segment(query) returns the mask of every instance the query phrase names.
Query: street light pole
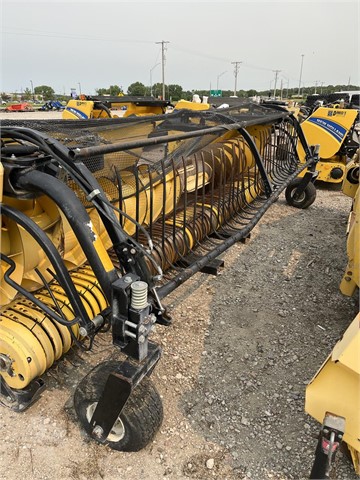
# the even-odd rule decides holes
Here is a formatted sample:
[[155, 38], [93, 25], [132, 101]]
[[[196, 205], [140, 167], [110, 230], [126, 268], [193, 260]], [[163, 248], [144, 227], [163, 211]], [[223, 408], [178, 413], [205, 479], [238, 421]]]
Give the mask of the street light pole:
[[223, 72], [217, 76], [217, 90], [219, 90], [219, 78], [226, 73], [228, 72], [226, 71]]
[[161, 64], [159, 63], [155, 64], [150, 70], [150, 96], [153, 96], [152, 87], [152, 71], [159, 65]]
[[302, 54], [301, 57], [302, 57], [301, 62], [300, 75], [299, 79], [299, 83], [298, 96], [300, 96], [301, 86], [302, 74], [303, 66], [304, 54]]

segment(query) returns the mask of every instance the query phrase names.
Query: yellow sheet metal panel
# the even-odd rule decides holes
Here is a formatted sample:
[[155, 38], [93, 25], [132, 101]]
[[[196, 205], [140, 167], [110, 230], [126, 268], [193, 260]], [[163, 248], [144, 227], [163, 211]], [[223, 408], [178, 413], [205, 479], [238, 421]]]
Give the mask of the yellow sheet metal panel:
[[184, 100], [180, 100], [175, 106], [175, 110], [183, 109], [201, 111], [205, 110], [209, 110], [210, 106], [209, 104], [197, 103], [189, 101]]
[[348, 446], [351, 456], [352, 459], [355, 472], [358, 475], [360, 475], [360, 452], [356, 450], [349, 445]]
[[[346, 159], [345, 161], [345, 157], [343, 163], [335, 163], [331, 161], [319, 161], [316, 166], [316, 170], [319, 172], [318, 175], [317, 180], [326, 182], [331, 183], [342, 183], [344, 176]], [[333, 169], [338, 169], [342, 171], [342, 175], [337, 178], [333, 178], [332, 173]], [[305, 168], [298, 176], [303, 177], [307, 171]], [[334, 157], [339, 161], [342, 157]]]
[[62, 116], [63, 119], [86, 119], [93, 118], [94, 103], [93, 101], [71, 100], [67, 104], [63, 111]]
[[360, 376], [360, 312], [347, 329], [342, 338], [335, 346], [333, 350], [331, 359], [334, 363], [338, 361], [352, 370]]
[[359, 167], [360, 169], [359, 160], [359, 148], [355, 155], [350, 162], [346, 164], [345, 171], [346, 175], [345, 175], [342, 186], [342, 192], [349, 197], [354, 198], [358, 189], [359, 185]]
[[301, 124], [302, 129], [305, 135], [308, 144], [313, 145], [320, 144], [320, 158], [327, 159], [331, 158], [337, 153], [353, 123], [357, 115], [357, 111], [350, 109], [332, 108], [320, 107], [309, 117]]
[[306, 388], [305, 411], [322, 424], [326, 411], [346, 418], [346, 423], [344, 441], [353, 447], [355, 450], [360, 451], [360, 379], [359, 375], [339, 362], [335, 363], [329, 357], [325, 364]]
[[340, 287], [341, 292], [345, 295], [351, 296], [355, 291], [356, 287], [360, 287], [360, 190], [358, 187], [353, 204], [353, 209], [349, 218], [347, 245], [347, 250], [348, 262]]

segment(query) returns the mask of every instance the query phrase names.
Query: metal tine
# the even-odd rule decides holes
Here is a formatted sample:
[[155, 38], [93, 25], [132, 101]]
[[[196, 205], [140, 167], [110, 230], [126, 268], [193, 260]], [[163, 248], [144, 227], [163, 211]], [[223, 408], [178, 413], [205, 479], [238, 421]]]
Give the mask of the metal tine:
[[197, 161], [196, 153], [194, 154], [195, 170], [195, 194], [193, 202], [194, 202], [193, 209], [193, 217], [192, 221], [193, 225], [194, 241], [194, 245], [199, 245], [199, 240], [197, 237], [196, 223], [197, 217], [197, 199], [198, 195], [199, 177], [199, 171]]
[[[232, 183], [233, 179], [232, 172], [233, 169], [231, 169], [230, 176], [230, 182], [227, 182], [226, 167], [226, 162], [223, 161], [225, 156], [224, 151], [222, 148], [221, 153], [222, 160], [225, 166], [224, 168], [225, 172], [224, 177], [225, 181], [224, 182], [224, 187], [223, 210], [223, 228], [228, 234], [228, 230], [233, 228], [230, 222], [233, 218], [233, 212], [230, 205], [231, 199], [232, 187]], [[233, 159], [232, 166], [234, 163], [235, 153], [235, 147], [232, 141], [232, 161]], [[226, 194], [228, 197], [227, 207], [228, 205], [227, 211], [225, 211], [225, 203], [226, 205], [225, 196]]]
[[[216, 231], [213, 227], [214, 223], [214, 214], [216, 218], [216, 225], [218, 226], [220, 223], [219, 208], [216, 209], [217, 213], [216, 215], [213, 208], [214, 204], [215, 179], [215, 162], [214, 153], [212, 149], [211, 154], [211, 168], [212, 174], [211, 178], [210, 191], [206, 196], [204, 188], [203, 203], [204, 201], [203, 210], [205, 214], [205, 202], [210, 206], [209, 210], [210, 214], [209, 223], [209, 232], [207, 232], [204, 238], [209, 245], [209, 248], [206, 244], [203, 248], [209, 251], [213, 245], [218, 245], [218, 239], [215, 235]], [[202, 153], [202, 158], [204, 163], [203, 151]], [[210, 196], [210, 201], [208, 200]]]
[[166, 254], [165, 249], [165, 220], [166, 200], [166, 174], [165, 163], [163, 159], [161, 161], [162, 178], [163, 186], [163, 204], [161, 220], [161, 228], [162, 232], [161, 239], [161, 247], [164, 254], [165, 255]]
[[[202, 250], [211, 251], [213, 246], [218, 244], [215, 240], [209, 236], [213, 233], [213, 224], [212, 222], [213, 208], [210, 208], [209, 230], [207, 231], [205, 223], [205, 207], [208, 203], [208, 196], [205, 192], [206, 189], [205, 184], [205, 166], [206, 165], [204, 158], [204, 153], [202, 150], [200, 153], [202, 165], [203, 175], [203, 183], [201, 205], [201, 222], [203, 236], [201, 246]], [[214, 158], [212, 154], [211, 158], [213, 164], [211, 170], [212, 173], [211, 178], [211, 186], [210, 195], [213, 199], [215, 177], [214, 172]], [[211, 201], [209, 205], [213, 205]]]
[[232, 199], [233, 209], [234, 215], [235, 213], [237, 217], [237, 212], [242, 208], [240, 200], [241, 192], [239, 188], [240, 181], [242, 169], [241, 169], [243, 153], [240, 142], [240, 138], [237, 136], [236, 140], [238, 148], [238, 158], [233, 155], [232, 162], [234, 166], [232, 170], [233, 171], [232, 175], [233, 193]]
[[[116, 177], [118, 189], [118, 193], [119, 209], [121, 211], [123, 211], [123, 198], [122, 185], [122, 181], [121, 174], [119, 174], [119, 171], [117, 167], [114, 167], [114, 169]], [[115, 215], [118, 215], [119, 224], [120, 224], [122, 228], [124, 225], [124, 218], [120, 212], [116, 212], [114, 209]]]
[[[206, 238], [209, 242], [217, 246], [219, 239], [225, 239], [225, 237], [221, 236], [218, 231], [213, 229], [214, 221], [214, 215], [216, 218], [216, 225], [219, 230], [220, 220], [221, 218], [219, 208], [219, 202], [218, 202], [216, 210], [217, 213], [214, 212], [215, 202], [215, 198], [214, 194], [215, 190], [215, 174], [213, 174], [211, 178], [210, 195], [210, 223], [211, 229], [210, 233], [211, 237], [210, 238], [208, 234]], [[214, 152], [212, 149], [210, 153], [211, 155], [211, 167], [213, 172], [215, 172], [215, 161]], [[207, 199], [209, 198], [207, 195]]]
[[[177, 235], [179, 231], [179, 227], [177, 226], [175, 221], [174, 220], [172, 227], [173, 243], [175, 251], [177, 255], [177, 261], [184, 258], [183, 254], [179, 251], [177, 243]], [[173, 157], [172, 159], [172, 164], [174, 179], [174, 184], [173, 201], [174, 211], [176, 211], [177, 210], [176, 205], [177, 197], [176, 199], [177, 184], [176, 186], [177, 178], [175, 165]], [[184, 242], [188, 239], [185, 240], [184, 236]], [[176, 267], [176, 265], [173, 266]]]
[[[139, 186], [139, 176], [138, 169], [136, 164], [133, 165], [133, 170], [135, 178], [136, 196], [136, 220], [139, 224], [140, 199], [140, 194], [139, 196], [140, 191]], [[139, 230], [137, 224], [135, 234], [136, 241], [138, 241], [139, 237]]]
[[[222, 220], [224, 216], [224, 212], [222, 210], [223, 202], [221, 202], [221, 193], [223, 182], [225, 182], [224, 178], [223, 180], [224, 175], [224, 171], [223, 166], [221, 160], [221, 154], [220, 156], [220, 175], [218, 191], [217, 202], [218, 219], [218, 223], [220, 226], [218, 230], [214, 232], [214, 236], [217, 238], [224, 240], [226, 239], [226, 235], [225, 237], [221, 235], [222, 226], [221, 221]], [[213, 202], [212, 205], [214, 204]]]
[[181, 157], [184, 174], [184, 191], [183, 196], [184, 194], [183, 203], [184, 206], [183, 211], [183, 224], [182, 222], [183, 237], [186, 243], [186, 246], [190, 253], [191, 248], [190, 247], [189, 239], [186, 233], [186, 228], [187, 208], [187, 187], [186, 189], [187, 183], [187, 174], [186, 163], [184, 158], [183, 156]]
[[244, 190], [239, 188], [240, 182], [240, 178], [243, 178], [245, 169], [246, 162], [246, 158], [242, 147], [240, 138], [236, 139], [238, 150], [238, 158], [235, 154], [235, 149], [233, 146], [233, 164], [235, 167], [232, 171], [231, 185], [232, 189], [232, 204], [233, 206], [231, 214], [231, 222], [230, 226], [233, 231], [238, 231], [240, 228], [235, 225], [244, 225], [238, 220], [241, 218], [240, 214], [244, 207], [244, 202], [241, 201], [241, 199], [244, 195]]
[[[202, 193], [201, 204], [201, 224], [202, 230], [204, 234], [204, 237], [207, 237], [208, 233], [205, 229], [204, 223], [205, 217], [205, 192], [206, 188], [205, 183], [205, 165], [203, 152], [201, 150], [200, 155], [200, 159], [202, 168], [203, 176], [202, 188], [201, 193]], [[211, 226], [210, 224], [210, 228], [211, 230]]]
[[154, 195], [153, 186], [153, 179], [151, 173], [150, 165], [147, 166], [147, 171], [149, 178], [150, 198], [150, 208], [149, 227], [149, 232], [151, 239], [153, 235], [153, 212]]

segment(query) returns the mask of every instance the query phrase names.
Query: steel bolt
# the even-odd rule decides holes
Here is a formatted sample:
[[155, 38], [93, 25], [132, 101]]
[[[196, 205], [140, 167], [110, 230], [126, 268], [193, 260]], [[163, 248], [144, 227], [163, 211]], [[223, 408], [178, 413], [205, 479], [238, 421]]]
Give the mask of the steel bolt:
[[133, 247], [130, 251], [130, 252], [133, 256], [136, 252], [136, 251]]
[[79, 331], [80, 336], [85, 337], [89, 334], [88, 333], [85, 327], [81, 327], [80, 326]]
[[142, 335], [138, 338], [138, 342], [140, 343], [144, 343], [145, 341], [145, 337], [146, 336]]
[[125, 276], [123, 279], [125, 283], [131, 283], [132, 281], [131, 277], [129, 276]]
[[93, 428], [92, 433], [92, 435], [96, 436], [97, 438], [101, 438], [103, 434], [103, 430], [101, 426], [97, 425]]

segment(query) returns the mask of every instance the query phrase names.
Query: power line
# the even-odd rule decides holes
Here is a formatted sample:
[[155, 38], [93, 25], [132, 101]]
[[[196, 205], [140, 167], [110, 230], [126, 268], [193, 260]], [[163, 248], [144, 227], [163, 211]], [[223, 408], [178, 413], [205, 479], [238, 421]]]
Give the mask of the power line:
[[35, 33], [17, 32], [13, 32], [1, 30], [0, 33], [11, 35], [17, 35], [38, 37], [61, 38], [75, 39], [84, 40], [101, 41], [123, 43], [146, 44], [153, 44], [153, 42], [151, 41], [140, 40], [112, 38], [86, 36], [56, 33]]

